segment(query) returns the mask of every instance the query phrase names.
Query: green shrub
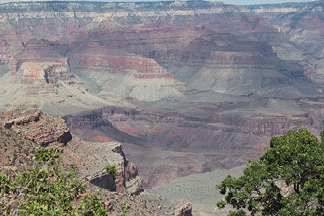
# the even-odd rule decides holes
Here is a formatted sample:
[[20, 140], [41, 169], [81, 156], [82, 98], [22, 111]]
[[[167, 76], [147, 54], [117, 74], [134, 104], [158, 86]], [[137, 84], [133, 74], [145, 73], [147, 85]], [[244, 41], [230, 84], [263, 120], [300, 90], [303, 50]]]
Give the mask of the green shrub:
[[114, 181], [117, 176], [117, 174], [116, 170], [115, 165], [109, 165], [105, 166], [105, 168], [106, 172], [113, 175], [113, 176]]
[[36, 158], [34, 167], [25, 172], [21, 172], [14, 178], [0, 173], [0, 212], [4, 215], [84, 215], [107, 215], [106, 210], [102, 208], [103, 204], [101, 200], [97, 196], [89, 195], [83, 198], [79, 204], [75, 203], [80, 194], [85, 193], [85, 187], [83, 184], [76, 180], [76, 165], [72, 165], [66, 170], [59, 166], [60, 155], [64, 152], [58, 148], [48, 150], [42, 148], [35, 154]]

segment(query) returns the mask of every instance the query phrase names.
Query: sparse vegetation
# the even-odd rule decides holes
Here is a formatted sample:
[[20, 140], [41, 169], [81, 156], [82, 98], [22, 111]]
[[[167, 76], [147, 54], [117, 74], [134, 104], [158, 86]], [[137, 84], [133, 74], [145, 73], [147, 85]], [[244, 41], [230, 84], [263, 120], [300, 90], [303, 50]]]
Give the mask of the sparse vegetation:
[[122, 212], [121, 216], [126, 216], [126, 213], [129, 212], [130, 207], [128, 202], [127, 204], [126, 202], [126, 204], [122, 206]]
[[117, 176], [117, 174], [116, 170], [115, 165], [109, 165], [105, 166], [105, 169], [107, 173], [112, 174], [114, 181]]
[[292, 130], [287, 132], [280, 136], [273, 136], [270, 141], [270, 147], [258, 161], [250, 161], [242, 176], [238, 178], [234, 178], [228, 175], [225, 180], [216, 186], [225, 197], [225, 201], [221, 201], [217, 203], [218, 208], [224, 208], [227, 203], [236, 209], [236, 211], [230, 211], [229, 215], [233, 216], [244, 215], [294, 215], [298, 216], [307, 215], [324, 215], [324, 141], [324, 131], [321, 133], [322, 141], [319, 140], [305, 128], [296, 131]]
[[80, 195], [85, 192], [85, 186], [75, 179], [77, 166], [71, 165], [68, 170], [63, 170], [63, 168], [58, 165], [63, 150], [58, 148], [50, 149], [49, 150], [41, 149], [36, 153], [36, 158], [34, 167], [25, 172], [21, 172], [15, 177], [0, 173], [0, 196], [2, 197], [0, 203], [0, 211], [4, 215], [91, 215], [107, 215], [106, 210], [102, 208], [103, 204], [100, 198], [91, 194], [84, 197], [79, 201]]

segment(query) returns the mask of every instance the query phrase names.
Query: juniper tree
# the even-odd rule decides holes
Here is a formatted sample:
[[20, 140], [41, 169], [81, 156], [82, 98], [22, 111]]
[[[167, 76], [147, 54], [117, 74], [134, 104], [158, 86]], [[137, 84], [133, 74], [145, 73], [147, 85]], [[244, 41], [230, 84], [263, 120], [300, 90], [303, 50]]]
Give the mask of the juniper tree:
[[279, 136], [273, 136], [270, 141], [270, 148], [265, 151], [258, 161], [250, 161], [244, 170], [242, 177], [234, 178], [229, 175], [219, 184], [216, 186], [225, 197], [225, 201], [221, 201], [216, 204], [220, 208], [224, 208], [226, 204], [230, 204], [237, 211], [230, 211], [229, 215], [234, 216], [250, 214], [251, 215], [294, 215], [298, 216], [309, 215], [324, 215], [324, 146], [323, 141], [324, 129], [321, 134], [322, 140], [320, 141], [304, 127], [297, 130], [291, 130]]

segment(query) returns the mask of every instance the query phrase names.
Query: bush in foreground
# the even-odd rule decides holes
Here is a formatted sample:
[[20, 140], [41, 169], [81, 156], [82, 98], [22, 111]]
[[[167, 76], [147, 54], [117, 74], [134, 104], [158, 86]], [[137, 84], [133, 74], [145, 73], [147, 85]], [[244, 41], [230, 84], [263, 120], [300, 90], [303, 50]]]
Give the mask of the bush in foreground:
[[63, 170], [58, 164], [63, 150], [58, 148], [48, 149], [50, 150], [41, 149], [37, 152], [34, 167], [25, 172], [19, 173], [16, 177], [5, 175], [0, 172], [0, 212], [4, 215], [107, 215], [106, 210], [102, 208], [104, 203], [95, 195], [89, 195], [85, 197], [80, 201], [76, 201], [79, 195], [85, 192], [85, 187], [83, 184], [76, 180], [76, 166], [70, 166], [68, 170]]

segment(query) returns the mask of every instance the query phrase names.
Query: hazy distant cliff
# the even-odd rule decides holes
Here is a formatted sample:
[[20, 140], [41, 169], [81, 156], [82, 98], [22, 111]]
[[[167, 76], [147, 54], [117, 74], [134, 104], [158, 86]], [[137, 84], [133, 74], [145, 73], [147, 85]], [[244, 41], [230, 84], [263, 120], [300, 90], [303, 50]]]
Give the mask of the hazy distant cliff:
[[[67, 123], [73, 132], [85, 139], [92, 141], [101, 141], [118, 140], [132, 145], [126, 145], [130, 150], [126, 152], [128, 158], [136, 163], [139, 168], [139, 172], [144, 181], [144, 187], [149, 188], [159, 186], [172, 180], [189, 174], [210, 171], [215, 169], [230, 168], [247, 163], [252, 158], [257, 159], [268, 145], [267, 141], [271, 136], [281, 134], [287, 130], [296, 129], [300, 126], [306, 126], [312, 130], [317, 128], [313, 118], [306, 115], [293, 117], [277, 116], [262, 116], [245, 118], [235, 115], [212, 114], [206, 118], [200, 117], [192, 117], [175, 112], [171, 113], [160, 111], [155, 112], [115, 107], [106, 107], [102, 109], [78, 115], [65, 117]], [[162, 153], [154, 153], [153, 148], [161, 148]], [[180, 156], [170, 151], [181, 152]]]

